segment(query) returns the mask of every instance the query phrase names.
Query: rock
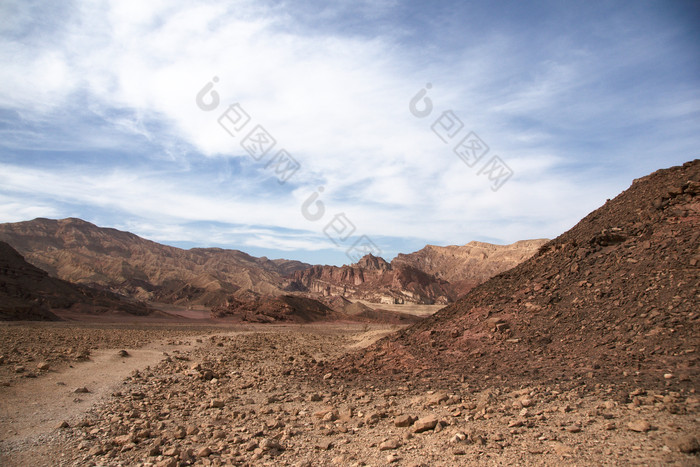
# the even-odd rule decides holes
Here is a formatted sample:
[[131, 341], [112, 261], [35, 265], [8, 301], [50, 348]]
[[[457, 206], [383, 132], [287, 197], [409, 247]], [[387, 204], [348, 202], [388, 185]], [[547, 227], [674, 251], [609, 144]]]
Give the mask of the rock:
[[383, 442], [379, 445], [379, 449], [380, 451], [393, 450], [398, 448], [402, 445], [401, 444], [398, 440], [392, 439]]
[[456, 432], [450, 440], [451, 443], [461, 443], [467, 441], [468, 438], [466, 434], [462, 432]]
[[70, 426], [68, 422], [66, 421], [62, 421], [57, 427], [58, 429], [69, 428]]
[[449, 396], [447, 394], [443, 393], [437, 393], [432, 395], [427, 398], [427, 404], [431, 406], [434, 405], [438, 405], [449, 400]]
[[208, 447], [203, 447], [198, 451], [197, 452], [197, 456], [200, 457], [208, 457], [212, 454], [212, 450]]
[[398, 462], [401, 458], [396, 454], [391, 454], [386, 457], [387, 464], [388, 463], [393, 463]]
[[121, 350], [118, 352], [118, 356], [122, 358], [130, 357], [130, 354], [125, 350]]
[[42, 362], [37, 365], [37, 369], [40, 371], [45, 371], [49, 370], [50, 366], [49, 363], [45, 362]]
[[173, 446], [171, 446], [162, 451], [164, 456], [174, 457], [179, 456], [180, 452], [178, 448]]
[[276, 441], [272, 439], [266, 438], [260, 442], [260, 448], [264, 451], [278, 450], [279, 451], [283, 450], [283, 447]]
[[223, 400], [217, 399], [212, 399], [209, 404], [209, 407], [212, 408], [222, 408], [225, 406], [225, 402]]
[[651, 425], [645, 420], [637, 420], [635, 421], [629, 422], [627, 426], [629, 430], [637, 432], [647, 432], [651, 430]]
[[524, 397], [519, 400], [519, 404], [524, 408], [526, 408], [530, 407], [534, 405], [534, 401], [531, 399], [527, 397]]
[[245, 451], [251, 452], [258, 448], [259, 446], [256, 440], [250, 440], [244, 447]]
[[397, 427], [408, 427], [412, 425], [417, 419], [417, 417], [414, 417], [410, 415], [402, 415], [400, 416], [395, 418], [394, 421], [394, 425]]
[[90, 391], [85, 387], [78, 387], [72, 392], [77, 393], [90, 393]]
[[171, 457], [166, 459], [165, 459], [155, 464], [155, 467], [176, 467], [178, 466], [178, 462], [175, 458]]
[[700, 452], [700, 444], [698, 440], [695, 436], [691, 435], [684, 435], [678, 438], [667, 438], [665, 442], [668, 447], [673, 450], [679, 451], [683, 453], [690, 454]]
[[23, 373], [25, 371], [25, 367], [21, 365], [18, 365], [14, 367], [14, 372], [17, 373]]
[[433, 415], [429, 415], [418, 420], [414, 423], [413, 430], [414, 433], [419, 433], [435, 429], [438, 422], [437, 416]]
[[673, 374], [671, 373], [667, 373], [663, 375], [665, 377], [663, 378], [668, 380], [673, 378]]
[[173, 433], [173, 437], [176, 439], [184, 439], [187, 434], [186, 429], [180, 426], [175, 429]]
[[566, 426], [566, 430], [571, 433], [578, 433], [581, 431], [581, 427], [578, 425], [571, 425], [567, 427]]
[[325, 451], [330, 450], [333, 446], [332, 442], [328, 440], [322, 440], [316, 444], [316, 448], [320, 450]]

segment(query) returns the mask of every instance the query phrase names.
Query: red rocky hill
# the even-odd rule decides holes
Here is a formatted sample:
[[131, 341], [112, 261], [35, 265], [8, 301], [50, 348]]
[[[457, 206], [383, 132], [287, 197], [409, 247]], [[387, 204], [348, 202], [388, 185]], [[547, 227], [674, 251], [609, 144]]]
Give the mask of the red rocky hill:
[[541, 247], [534, 257], [478, 286], [460, 300], [418, 324], [385, 338], [366, 350], [337, 362], [334, 368], [341, 374], [383, 374], [395, 378], [435, 377], [448, 379], [465, 378], [477, 384], [484, 384], [487, 380], [514, 383], [537, 380], [552, 381], [627, 381], [631, 384], [699, 386], [700, 368], [700, 159], [677, 167], [661, 170], [637, 180], [624, 192], [584, 218], [572, 229]]
[[152, 311], [143, 304], [127, 301], [112, 293], [96, 290], [51, 277], [44, 271], [26, 262], [22, 256], [5, 242], [0, 242], [0, 320], [56, 320], [60, 318], [53, 312], [66, 311], [93, 313], [100, 313], [108, 311], [121, 311], [135, 315], [148, 315]]

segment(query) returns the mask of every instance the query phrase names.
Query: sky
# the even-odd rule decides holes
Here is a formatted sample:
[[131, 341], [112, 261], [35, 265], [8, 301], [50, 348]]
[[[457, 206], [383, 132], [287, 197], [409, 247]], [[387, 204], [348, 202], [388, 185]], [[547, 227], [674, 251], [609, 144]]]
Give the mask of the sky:
[[350, 264], [368, 252], [389, 259], [431, 245], [462, 245], [474, 240], [505, 244], [524, 239], [556, 237], [630, 185], [635, 178], [700, 157], [700, 1], [538, 1], [430, 2], [379, 0], [297, 1], [50, 1], [0, 1], [0, 222], [75, 217], [174, 246], [235, 248], [257, 256], [295, 259], [315, 264]]

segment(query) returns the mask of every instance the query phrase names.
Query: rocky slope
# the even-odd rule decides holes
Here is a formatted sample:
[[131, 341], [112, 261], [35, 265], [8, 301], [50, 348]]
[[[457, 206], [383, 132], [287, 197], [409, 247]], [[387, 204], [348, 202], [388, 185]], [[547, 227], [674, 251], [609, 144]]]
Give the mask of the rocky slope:
[[267, 294], [281, 294], [285, 275], [310, 265], [296, 261], [256, 258], [239, 251], [212, 248], [185, 250], [148, 241], [133, 234], [108, 228], [101, 228], [79, 219], [70, 218], [61, 220], [37, 219], [32, 221], [0, 225], [0, 239], [10, 244], [26, 257], [27, 261], [57, 277], [71, 282], [103, 287], [138, 299], [179, 304], [221, 305], [229, 295], [244, 290]]
[[51, 277], [44, 271], [26, 262], [20, 254], [5, 242], [0, 242], [0, 320], [58, 320], [59, 318], [54, 312], [70, 310], [87, 313], [99, 313], [108, 311], [121, 311], [136, 315], [145, 315], [152, 311], [143, 304], [129, 302], [114, 294], [74, 284]]
[[612, 381], [663, 387], [697, 388], [700, 381], [700, 314], [698, 309], [700, 274], [700, 159], [677, 167], [658, 171], [634, 182], [630, 188], [587, 216], [568, 232], [542, 246], [534, 257], [475, 288], [468, 295], [429, 318], [390, 337], [364, 352], [338, 362], [336, 367], [344, 373], [400, 374], [405, 378], [429, 375], [437, 370], [443, 378], [463, 377], [480, 383], [491, 375], [515, 385], [518, 381], [572, 381], [589, 382]]
[[390, 264], [394, 267], [401, 265], [409, 265], [450, 283], [457, 295], [461, 296], [477, 285], [500, 273], [512, 268], [534, 255], [540, 247], [550, 240], [544, 239], [518, 241], [509, 245], [498, 245], [476, 241], [460, 246], [453, 245], [444, 247], [429, 245], [418, 251], [408, 254], [398, 254]]
[[361, 299], [376, 303], [390, 303], [447, 304], [454, 300], [455, 296], [450, 284], [412, 266], [401, 264], [395, 267], [381, 258], [370, 254], [362, 258], [355, 264], [348, 266], [314, 266], [308, 269], [294, 272], [289, 290], [309, 292], [324, 296], [338, 296], [354, 299]]

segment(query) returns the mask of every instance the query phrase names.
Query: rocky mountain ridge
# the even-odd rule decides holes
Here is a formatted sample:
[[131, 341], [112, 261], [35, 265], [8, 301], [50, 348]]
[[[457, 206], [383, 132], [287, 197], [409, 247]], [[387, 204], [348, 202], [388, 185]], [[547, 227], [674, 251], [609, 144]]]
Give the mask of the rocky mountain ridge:
[[249, 290], [261, 294], [280, 295], [285, 284], [284, 275], [311, 266], [297, 261], [256, 258], [240, 251], [214, 248], [197, 248], [185, 250], [152, 242], [130, 233], [108, 228], [101, 228], [80, 219], [49, 220], [40, 218], [27, 222], [0, 224], [0, 240], [8, 242], [36, 266], [47, 271], [53, 276], [76, 283], [99, 287], [141, 300], [178, 304], [199, 304], [209, 306], [221, 305], [231, 295]]

